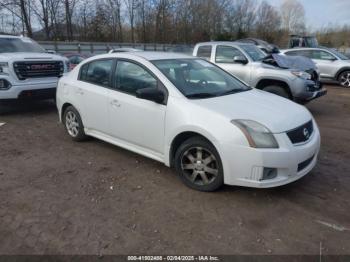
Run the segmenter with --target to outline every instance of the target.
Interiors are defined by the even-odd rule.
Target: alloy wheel
[[[339,79],[340,79],[340,84],[345,87],[350,87],[350,71],[349,71],[342,73]]]
[[[215,180],[219,173],[218,163],[213,153],[206,149],[202,147],[192,147],[185,152],[182,157],[181,162],[181,167],[184,174],[187,179],[192,183],[199,186],[207,185],[211,184]]]
[[[78,119],[76,115],[73,111],[68,111],[66,115],[65,123],[68,133],[73,137],[77,137],[79,133],[79,123]]]

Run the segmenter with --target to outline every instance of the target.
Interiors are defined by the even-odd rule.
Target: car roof
[[[108,54],[111,56],[125,58],[128,56],[133,57],[140,57],[150,61],[154,60],[158,60],[177,59],[188,59],[188,58],[192,59],[196,57],[178,53],[167,52],[147,51],[139,51],[137,52],[125,52]]]
[[[211,41],[209,42],[203,42],[196,44],[199,45],[211,45],[215,44],[217,45],[219,44],[226,45],[224,44],[228,45],[226,44],[235,45],[255,45],[250,43],[246,43],[235,41]]]
[[[295,47],[297,48],[293,48],[281,50],[284,52],[289,51],[293,51],[308,50],[328,50],[328,51],[332,49],[325,47]]]

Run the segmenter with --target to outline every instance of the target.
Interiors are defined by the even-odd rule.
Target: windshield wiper
[[[247,91],[249,90],[247,89],[248,90],[242,89],[234,89],[232,90],[231,90],[220,93],[220,96],[228,95],[242,92]]]
[[[208,93],[196,93],[192,94],[186,95],[187,98],[199,98],[197,99],[204,98],[210,98],[218,96],[216,95],[218,94]]]

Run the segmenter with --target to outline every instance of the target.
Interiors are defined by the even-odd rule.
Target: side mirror
[[[164,93],[160,90],[155,88],[143,88],[136,91],[136,97],[142,99],[149,100],[159,104],[162,104],[164,101],[165,97]]]
[[[234,63],[247,64],[248,62],[248,61],[245,57],[241,56],[235,56],[233,59]]]

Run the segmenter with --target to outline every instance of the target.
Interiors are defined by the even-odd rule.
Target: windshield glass
[[[328,51],[329,51],[333,54],[337,56],[339,59],[344,60],[349,60],[349,57],[348,57],[341,53],[337,51],[332,49],[328,49]]]
[[[0,53],[4,53],[25,52],[45,52],[45,51],[40,45],[28,38],[0,38]]]
[[[239,47],[245,51],[250,57],[253,61],[260,61],[264,59],[264,58],[268,55],[254,45],[239,45]]]
[[[207,98],[225,95],[246,91],[251,89],[228,73],[216,66],[202,59],[172,59],[168,60],[162,60],[152,61],[155,66],[188,98]]]

